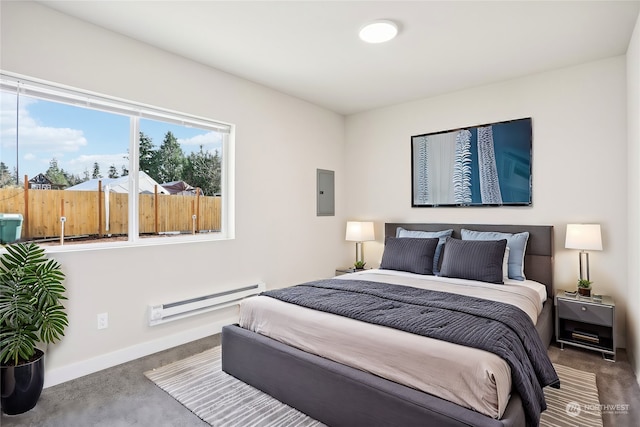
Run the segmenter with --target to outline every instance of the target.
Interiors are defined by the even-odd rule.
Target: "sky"
[[[0,125],[0,160],[7,165],[12,174],[17,162],[21,183],[25,174],[30,178],[47,171],[52,159],[57,159],[59,168],[82,177],[85,171],[92,173],[94,162],[98,162],[102,176],[107,177],[110,165],[115,165],[119,173],[124,165],[129,170],[127,155],[129,147],[129,117],[111,113],[28,97],[21,95],[19,100],[18,137],[16,142],[16,115],[17,103],[16,94],[2,91],[0,95],[1,110]],[[222,143],[221,134],[207,130],[144,119],[140,120],[140,130],[150,137],[156,149],[160,147],[167,132],[171,131],[178,140],[185,154],[199,151],[202,144],[204,151],[219,151],[222,155]]]

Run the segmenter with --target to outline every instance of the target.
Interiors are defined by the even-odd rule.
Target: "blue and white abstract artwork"
[[[532,129],[531,118],[526,118],[472,127],[412,136],[412,207],[458,206],[529,206],[532,202],[531,173],[532,143]]]

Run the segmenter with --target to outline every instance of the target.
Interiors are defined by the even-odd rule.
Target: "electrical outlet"
[[[97,328],[100,329],[104,329],[108,328],[108,313],[101,313],[97,315]]]

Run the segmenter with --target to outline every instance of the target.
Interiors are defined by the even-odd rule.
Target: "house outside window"
[[[117,242],[141,242],[152,243],[231,238],[234,231],[228,226],[232,208],[229,202],[232,198],[230,154],[233,147],[233,125],[157,108],[3,73],[1,77],[2,129],[0,136],[0,213],[22,214],[23,219],[21,241],[37,241],[46,245],[95,244]]]

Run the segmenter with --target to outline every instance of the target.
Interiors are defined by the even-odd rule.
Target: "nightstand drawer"
[[[605,326],[613,326],[613,309],[609,306],[601,306],[593,304],[585,303],[578,301],[566,301],[559,299],[558,302],[558,314],[560,318],[569,319],[582,322],[595,324]]]

